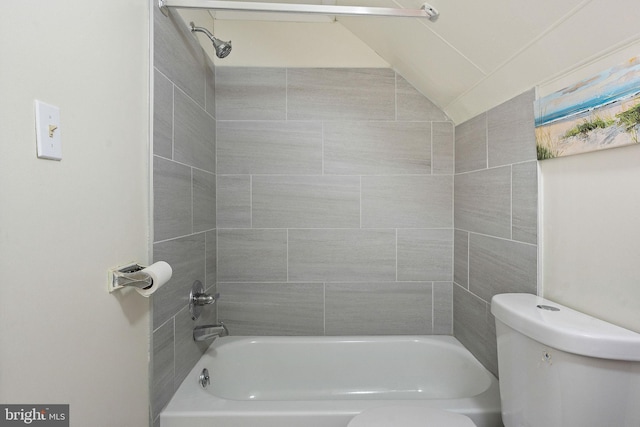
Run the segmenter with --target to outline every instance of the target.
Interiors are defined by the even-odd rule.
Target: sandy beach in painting
[[[616,118],[616,115],[628,110],[640,104],[640,94],[634,97],[617,101],[599,108],[549,123],[535,129],[539,154],[541,149],[549,154],[549,158],[576,154],[637,143],[640,129],[636,126],[628,131],[627,126]],[[566,136],[569,131],[586,122],[592,123],[600,120],[610,125],[603,128],[599,127],[573,136]]]

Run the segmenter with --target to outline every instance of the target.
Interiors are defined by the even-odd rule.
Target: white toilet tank
[[[500,294],[492,298],[491,311],[496,320],[499,379],[504,427],[640,427],[640,334],[624,329],[531,294]]]

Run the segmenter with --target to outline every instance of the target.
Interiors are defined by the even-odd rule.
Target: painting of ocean
[[[640,57],[635,57],[624,63],[535,101],[535,118],[538,159],[540,160],[638,143],[638,133],[640,129]]]

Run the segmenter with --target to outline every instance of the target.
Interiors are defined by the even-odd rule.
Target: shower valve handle
[[[219,293],[217,293],[213,296],[206,293],[198,293],[192,295],[192,303],[197,306],[202,306],[212,304],[218,299],[219,295]]]
[[[204,287],[200,281],[197,280],[193,283],[191,291],[188,298],[189,306],[189,310],[191,314],[192,320],[197,320],[202,312],[204,306],[212,304],[219,298],[219,294],[217,293],[213,295],[206,293]]]

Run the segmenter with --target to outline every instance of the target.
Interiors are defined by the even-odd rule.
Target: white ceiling
[[[430,4],[440,11],[440,18],[435,22],[424,20],[377,19],[339,18],[339,22],[367,44],[409,81],[459,123],[534,86],[545,82],[610,52],[638,42],[640,38],[640,1],[634,0],[430,0]],[[420,8],[422,0],[366,0],[366,4],[389,7]],[[339,4],[359,4],[349,0],[340,0]],[[640,46],[635,54],[640,54]]]
[[[441,14],[436,22],[415,18],[338,17],[338,22],[351,34],[339,36],[346,40],[353,35],[382,59],[381,64],[387,63],[448,114],[456,123],[460,123],[532,87],[553,82],[566,74],[608,59],[640,54],[640,0],[428,0]],[[420,8],[424,0],[337,0],[338,5]],[[255,23],[242,25],[242,33],[259,45],[265,34],[259,33],[263,27]],[[221,37],[222,30],[233,32],[232,26],[226,21],[215,20],[216,35]],[[295,40],[305,30],[291,28],[289,37]],[[264,65],[257,57],[252,65]],[[234,55],[241,47],[235,43]],[[234,63],[215,62],[222,66]],[[324,3],[321,1],[305,0],[305,2]],[[277,23],[282,32],[284,23]],[[337,25],[333,24],[304,24],[309,25]],[[260,47],[268,55],[269,49]],[[313,48],[308,46],[308,51],[313,53]]]

